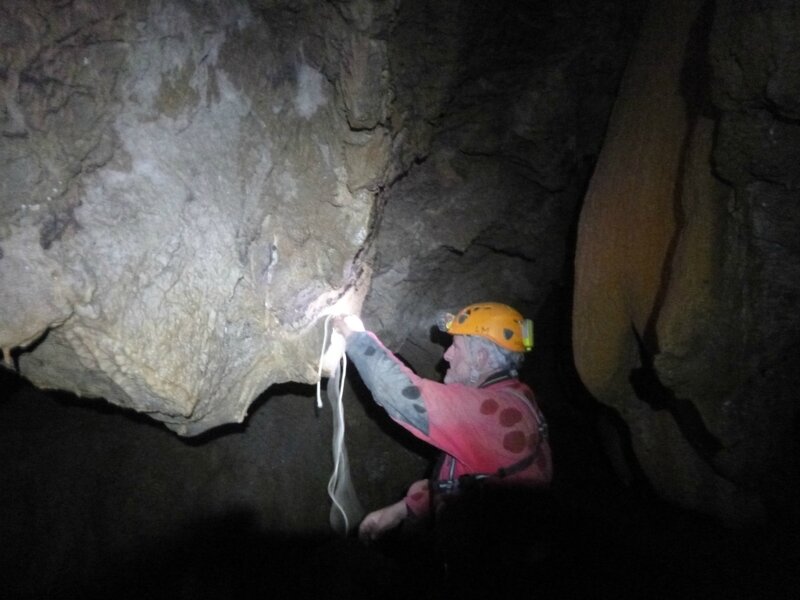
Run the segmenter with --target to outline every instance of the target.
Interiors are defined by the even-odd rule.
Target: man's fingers
[[[344,316],[344,321],[346,325],[350,330],[352,332],[360,331],[364,331],[365,329],[363,322],[357,315],[352,314]]]

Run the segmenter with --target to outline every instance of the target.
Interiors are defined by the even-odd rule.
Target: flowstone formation
[[[581,215],[577,245],[573,337],[576,365],[587,388],[603,403],[613,408],[624,421],[635,464],[617,462],[620,473],[629,481],[639,469],[662,498],[739,523],[783,515],[794,503],[796,392],[799,374],[796,299],[800,290],[797,194],[799,174],[795,158],[800,150],[797,92],[800,86],[796,63],[800,44],[798,16],[794,3],[777,1],[744,7],[737,2],[668,1],[652,3],[623,83]]]
[[[4,107],[0,151],[0,343],[6,359],[39,387],[65,389],[145,412],[180,433],[192,435],[221,423],[242,420],[252,399],[275,381],[314,382],[322,329],[319,320],[327,311],[359,309],[368,279],[369,244],[378,188],[401,169],[387,125],[390,90],[386,76],[386,47],[379,35],[390,25],[391,3],[204,2],[176,1],[120,2],[4,2],[0,10],[0,82]]]

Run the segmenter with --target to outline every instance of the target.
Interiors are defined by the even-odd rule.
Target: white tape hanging
[[[327,486],[327,490],[332,503],[329,519],[332,529],[342,535],[347,535],[363,516],[364,511],[357,497],[350,475],[348,457],[345,442],[345,426],[343,402],[343,395],[347,361],[342,342],[341,353],[326,386],[327,396],[332,409],[333,427],[332,445],[333,465],[333,472]],[[323,362],[328,344],[330,315],[324,321],[324,333],[319,365],[317,385],[317,406],[322,409],[321,385]],[[330,345],[336,347],[333,339]]]

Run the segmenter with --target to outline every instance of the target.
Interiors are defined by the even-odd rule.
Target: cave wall
[[[798,146],[795,98],[797,46],[797,12],[792,3],[776,2],[741,9],[737,3],[652,2],[626,73],[581,215],[576,256],[573,337],[576,365],[589,391],[623,418],[637,465],[618,465],[628,481],[640,466],[656,492],[675,503],[738,522],[760,521],[771,511],[783,512],[792,501],[792,438],[797,413],[792,398],[797,382],[797,329],[790,305],[798,290],[798,250],[794,233],[797,224],[796,155]]]
[[[222,423],[242,420],[251,401],[273,382],[316,380],[316,358],[322,332],[318,319],[331,309],[358,311],[369,274],[365,262],[378,188],[401,167],[392,139],[402,146],[402,127],[389,130],[387,109],[391,96],[385,42],[379,38],[393,16],[391,3],[202,2],[156,1],[136,2],[2,3],[3,136],[0,157],[0,342],[7,360],[40,387],[65,389],[147,413],[182,434],[195,434]]]
[[[416,368],[430,375],[441,356],[441,340],[433,341],[430,330],[438,311],[489,299],[508,302],[534,319],[557,288],[569,285],[570,238],[582,194],[602,142],[609,115],[640,15],[636,4],[592,2],[532,3],[444,3],[416,1],[401,3],[390,46],[390,66],[406,92],[394,100],[400,114],[416,123],[418,135],[431,139],[424,153],[416,154],[411,168],[386,191],[370,289],[364,305],[364,319],[394,350],[399,350]],[[551,347],[554,341],[543,336],[540,348]],[[434,57],[424,49],[437,47]]]

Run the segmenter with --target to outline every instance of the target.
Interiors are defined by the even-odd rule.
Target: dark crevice
[[[679,397],[661,381],[654,364],[654,358],[661,350],[657,330],[657,324],[672,282],[673,262],[686,222],[683,206],[684,182],[689,165],[688,158],[691,149],[692,133],[698,117],[711,111],[707,86],[707,37],[703,33],[708,30],[715,3],[710,0],[701,10],[692,31],[687,49],[687,59],[682,73],[681,90],[686,103],[688,120],[675,179],[677,183],[673,192],[673,206],[674,232],[666,248],[659,287],[656,293],[653,309],[642,333],[632,326],[632,333],[637,343],[641,366],[630,371],[629,381],[637,397],[656,411],[665,410],[672,416],[682,435],[700,457],[713,468],[713,461],[724,446],[708,429],[700,412],[691,400]]]
[[[480,243],[476,242],[474,245],[478,247],[486,248],[493,253],[501,255],[510,258],[518,259],[533,263],[537,260],[536,259],[522,252],[509,250],[501,248],[485,243]]]
[[[681,91],[686,103],[688,120],[680,155],[673,193],[673,208],[674,230],[665,253],[659,286],[657,290],[653,307],[643,331],[632,330],[638,346],[641,366],[630,371],[629,381],[637,397],[655,410],[668,410],[683,436],[699,456],[713,467],[713,460],[723,448],[722,443],[707,428],[700,412],[690,400],[677,397],[674,392],[663,384],[654,366],[654,358],[661,350],[657,330],[657,324],[672,282],[674,259],[686,222],[683,206],[684,187],[683,183],[686,178],[693,130],[699,116],[711,112],[707,84],[707,38],[704,34],[708,29],[714,8],[714,1],[706,3],[700,12],[691,33],[687,49],[687,59],[681,75]]]
[[[74,206],[70,206],[64,212],[51,212],[41,225],[40,232],[40,245],[42,249],[49,250],[54,242],[60,240],[69,228],[80,229],[80,225],[74,215]]]
[[[624,462],[624,466],[628,471],[626,484],[631,491],[643,500],[653,501],[658,498],[658,494],[653,487],[645,471],[640,464],[633,446],[633,441],[629,424],[625,420],[617,411],[606,405],[598,404],[598,419],[602,419],[607,424],[612,427],[616,435],[616,442]],[[605,449],[608,454],[610,450],[607,446]]]
[[[633,328],[633,332],[638,344],[641,364],[639,368],[631,370],[629,380],[636,396],[656,411],[665,410],[669,412],[683,436],[697,453],[702,458],[713,467],[713,460],[724,447],[720,440],[709,431],[699,411],[690,400],[677,397],[674,392],[662,383],[653,364],[653,356],[649,353],[641,336]]]
[[[21,355],[32,352],[45,341],[50,332],[51,328],[47,327],[40,335],[28,344],[21,346],[16,346],[2,350],[4,354],[3,358],[12,364],[8,367],[13,367],[13,371],[17,374],[20,374],[19,361]],[[9,354],[6,356],[6,352]]]
[[[661,352],[656,330],[661,311],[668,295],[672,278],[674,258],[686,224],[686,217],[683,206],[684,184],[689,167],[688,160],[691,150],[694,130],[699,116],[713,112],[709,97],[708,82],[709,76],[707,34],[713,14],[715,3],[711,0],[702,7],[692,28],[686,51],[686,59],[682,69],[680,86],[686,109],[687,121],[675,175],[675,185],[672,196],[673,208],[674,230],[665,252],[659,286],[656,292],[653,308],[643,331],[637,339],[652,357]]]
[[[460,257],[464,256],[465,252],[465,251],[460,250],[452,246],[446,245],[444,245],[440,247],[442,248],[448,252],[457,256]]]
[[[787,125],[796,126],[800,125],[800,116],[796,117],[791,117],[784,112],[784,108],[768,98],[765,101],[766,108],[769,113],[771,118],[780,123]]]

